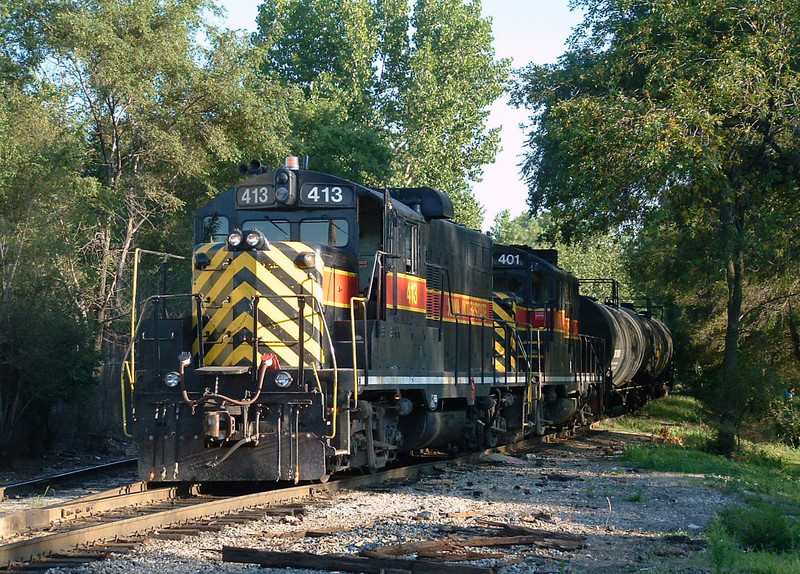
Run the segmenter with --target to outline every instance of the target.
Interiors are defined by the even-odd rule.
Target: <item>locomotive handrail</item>
[[[353,369],[354,391],[354,401],[357,405],[358,397],[357,362],[356,331],[355,326],[356,322],[355,317],[355,302],[361,303],[365,325],[363,341],[364,341],[364,375],[365,385],[368,385],[368,366],[367,343],[367,330],[366,317],[368,297],[352,297],[350,300],[350,310],[351,342]]]
[[[162,269],[163,284],[166,290],[166,263],[169,258],[180,260],[188,260],[183,256],[175,255],[163,252],[159,252],[136,248],[134,251],[134,264],[132,282],[131,328],[131,339],[123,361],[124,369],[121,369],[120,380],[121,384],[122,418],[123,433],[127,438],[132,436],[127,429],[127,407],[124,389],[124,376],[127,372],[131,386],[135,385],[135,334],[137,326],[137,305],[139,274],[139,264],[142,254],[155,255],[162,257]],[[130,363],[126,360],[130,355]],[[142,302],[143,309],[146,302]]]
[[[376,315],[379,319],[383,317],[383,312],[384,302],[382,298],[383,292],[382,288],[385,265],[382,261],[386,258],[399,258],[399,255],[377,249],[373,257],[373,264],[365,298],[368,302],[372,296],[373,287],[376,287]]]
[[[538,430],[541,424],[540,413],[537,403],[542,399],[542,389],[545,377],[540,356],[537,362],[537,374],[536,385],[534,383],[532,359],[533,333],[536,333],[536,343],[541,356],[541,329],[534,327],[532,323],[500,319],[495,322],[502,323],[504,329],[516,342],[523,355],[523,359],[526,365],[524,371],[526,379],[525,412],[526,418],[532,411],[535,419],[531,424]],[[520,333],[524,331],[528,334],[527,341],[523,341]],[[519,359],[517,357],[516,372],[519,373]],[[503,376],[507,383],[508,373],[507,369]],[[537,394],[534,396],[534,389]],[[533,408],[534,403],[537,407]]]
[[[122,409],[122,422],[124,435],[130,437],[127,428],[127,411],[125,381],[125,375],[127,374],[131,393],[135,390],[136,376],[134,355],[136,338],[144,322],[145,315],[143,311],[139,316],[137,322],[132,325],[131,337],[123,357],[123,368],[120,373],[120,377]],[[162,294],[150,296],[141,303],[141,309],[144,310],[148,304],[158,301],[192,298],[197,301],[199,349],[202,353],[202,326],[200,309],[203,295],[199,293],[166,295]],[[157,363],[160,367],[160,352],[157,325],[158,317],[154,315],[154,322],[156,334],[154,335],[157,358]]]
[[[467,351],[468,362],[466,372],[467,382],[470,382],[472,373],[471,363],[472,357],[472,341],[471,332],[473,319],[479,321],[481,327],[485,327],[488,322],[490,326],[494,324],[494,318],[489,318],[475,315],[456,312],[453,303],[453,292],[450,280],[449,270],[442,268],[442,276],[446,281],[446,290],[448,298],[450,314],[454,317],[456,326],[455,333],[455,345],[457,350],[460,348],[460,341],[459,318],[466,318],[468,327],[468,353]],[[459,366],[458,361],[460,354],[458,350],[455,354],[455,384],[458,384],[458,378]],[[481,352],[481,367],[480,372],[481,382],[483,382],[485,373],[484,354]],[[485,334],[482,329],[481,335],[482,344]],[[445,290],[444,280],[441,291]],[[441,316],[445,315],[442,310]]]

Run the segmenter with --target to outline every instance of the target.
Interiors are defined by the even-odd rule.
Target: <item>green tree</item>
[[[61,89],[69,90],[91,154],[89,168],[98,183],[96,194],[88,199],[86,218],[77,225],[93,240],[88,254],[94,265],[92,312],[101,326],[125,310],[123,283],[137,234],[153,226],[165,225],[190,201],[192,206],[216,192],[219,163],[233,164],[249,152],[273,158],[280,157],[281,111],[270,101],[274,95],[251,72],[254,62],[248,58],[245,42],[231,34],[222,35],[203,25],[202,14],[207,5],[201,1],[138,0],[126,3],[109,0],[60,4],[41,16],[51,18],[46,40],[51,62],[65,80]],[[200,46],[196,38],[202,31],[211,47]]]
[[[485,129],[490,105],[502,92],[508,63],[494,59],[490,22],[480,16],[480,1],[444,0],[418,0],[410,14],[406,0],[268,0],[260,6],[256,38],[269,55],[263,67],[264,74],[280,77],[289,91],[297,96],[291,114],[295,147],[301,153],[308,153],[318,168],[379,186],[433,185],[453,196],[458,221],[477,228],[482,222],[481,208],[470,191],[468,182],[480,180],[482,165],[493,160],[498,146],[498,131]]]
[[[67,116],[65,102],[54,93],[41,88],[39,95],[23,91],[15,81],[4,86],[0,109],[0,456],[0,465],[9,462],[17,455],[31,449],[38,450],[48,444],[47,421],[50,408],[59,401],[76,402],[85,398],[94,387],[92,372],[98,363],[92,347],[93,326],[80,305],[80,291],[72,280],[76,257],[66,248],[62,216],[74,207],[86,182],[79,174],[81,144],[77,134],[64,121]]]
[[[279,80],[290,97],[289,118],[291,126],[290,143],[293,153],[310,155],[312,169],[339,174],[352,180],[377,183],[379,175],[389,169],[390,150],[380,131],[378,118],[373,101],[375,73],[372,63],[378,48],[378,35],[374,11],[370,3],[363,0],[317,0],[310,2],[291,0],[274,0],[260,5],[257,20],[259,30],[254,36],[255,42],[264,49],[266,57],[262,67],[265,75]]]
[[[230,185],[235,165],[247,158],[257,157],[275,162],[288,151],[283,142],[287,133],[284,92],[256,72],[262,57],[246,38],[207,27],[204,17],[211,4],[202,0],[100,0],[51,2],[38,0],[22,0],[0,15],[7,17],[0,28],[12,45],[4,47],[3,55],[20,70],[29,64],[35,67],[23,80],[26,91],[57,90],[72,112],[61,119],[73,126],[79,152],[71,167],[85,176],[73,205],[66,201],[59,211],[61,239],[71,256],[67,268],[78,306],[95,328],[95,350],[102,351],[106,364],[115,364],[124,346],[132,251],[138,246],[183,251],[191,244],[191,220],[186,216],[216,193],[220,185]],[[102,390],[113,394],[118,387],[113,369],[101,370]],[[115,405],[108,403],[98,410],[109,414]]]
[[[648,241],[657,237],[657,255],[669,280],[700,274],[694,267],[707,272],[695,287],[722,286],[725,307],[721,388],[741,379],[737,363],[747,271],[768,260],[773,239],[796,234],[798,213],[796,171],[800,154],[800,141],[796,136],[799,68],[800,2],[777,0],[748,3],[719,0],[585,0],[576,3],[587,8],[585,21],[572,38],[569,51],[553,66],[529,66],[520,76],[515,99],[535,111],[524,170],[531,188],[530,204],[533,209],[549,209],[565,240],[618,227],[632,230]]]

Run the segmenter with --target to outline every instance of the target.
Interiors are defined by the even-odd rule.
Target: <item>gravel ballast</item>
[[[633,469],[620,456],[626,442],[647,438],[601,431],[550,446],[540,452],[513,457],[490,455],[474,465],[456,466],[443,464],[435,471],[415,481],[397,481],[364,491],[345,491],[324,495],[310,502],[302,516],[270,517],[238,526],[227,526],[220,532],[206,532],[177,541],[150,538],[133,552],[80,568],[78,572],[164,574],[241,572],[266,574],[287,571],[221,561],[223,545],[277,551],[299,551],[320,554],[354,555],[373,548],[402,543],[440,540],[486,529],[489,523],[504,523],[585,538],[585,547],[575,551],[562,551],[533,544],[468,548],[493,557],[468,563],[495,568],[501,574],[528,574],[550,572],[622,573],[647,571],[704,572],[696,558],[705,551],[701,532],[712,522],[716,513],[732,501],[732,495],[704,484],[704,477]],[[331,535],[303,536],[304,530],[333,530]]]

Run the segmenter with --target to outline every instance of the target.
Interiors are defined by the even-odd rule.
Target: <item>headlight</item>
[[[170,388],[174,388],[179,385],[180,381],[180,374],[174,371],[167,373],[164,377],[164,382],[166,386]]]
[[[310,269],[315,267],[316,263],[316,258],[315,253],[311,252],[302,253],[296,258],[295,263],[298,268],[305,269]]]
[[[280,371],[282,372],[277,373],[275,377],[275,384],[281,388],[285,388],[289,386],[292,382],[292,378],[290,374],[284,371]]]
[[[242,243],[244,239],[242,233],[237,230],[229,234],[228,239],[227,237],[227,242],[230,247],[234,249],[238,248]]]
[[[254,249],[260,249],[265,247],[267,243],[266,238],[261,231],[257,230],[248,231],[245,239],[246,244],[250,247]]]

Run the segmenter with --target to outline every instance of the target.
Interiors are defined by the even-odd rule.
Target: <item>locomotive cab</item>
[[[534,389],[528,420],[540,435],[546,427],[560,427],[571,423],[577,415],[582,414],[596,388],[603,379],[597,362],[594,343],[579,334],[578,311],[578,279],[557,267],[557,252],[553,250],[538,250],[522,245],[495,245],[493,252],[496,299],[507,298],[507,293],[512,293],[518,302],[511,314],[495,307],[496,335],[504,337],[495,343],[500,355],[516,357],[516,365],[520,370],[529,369]]]

